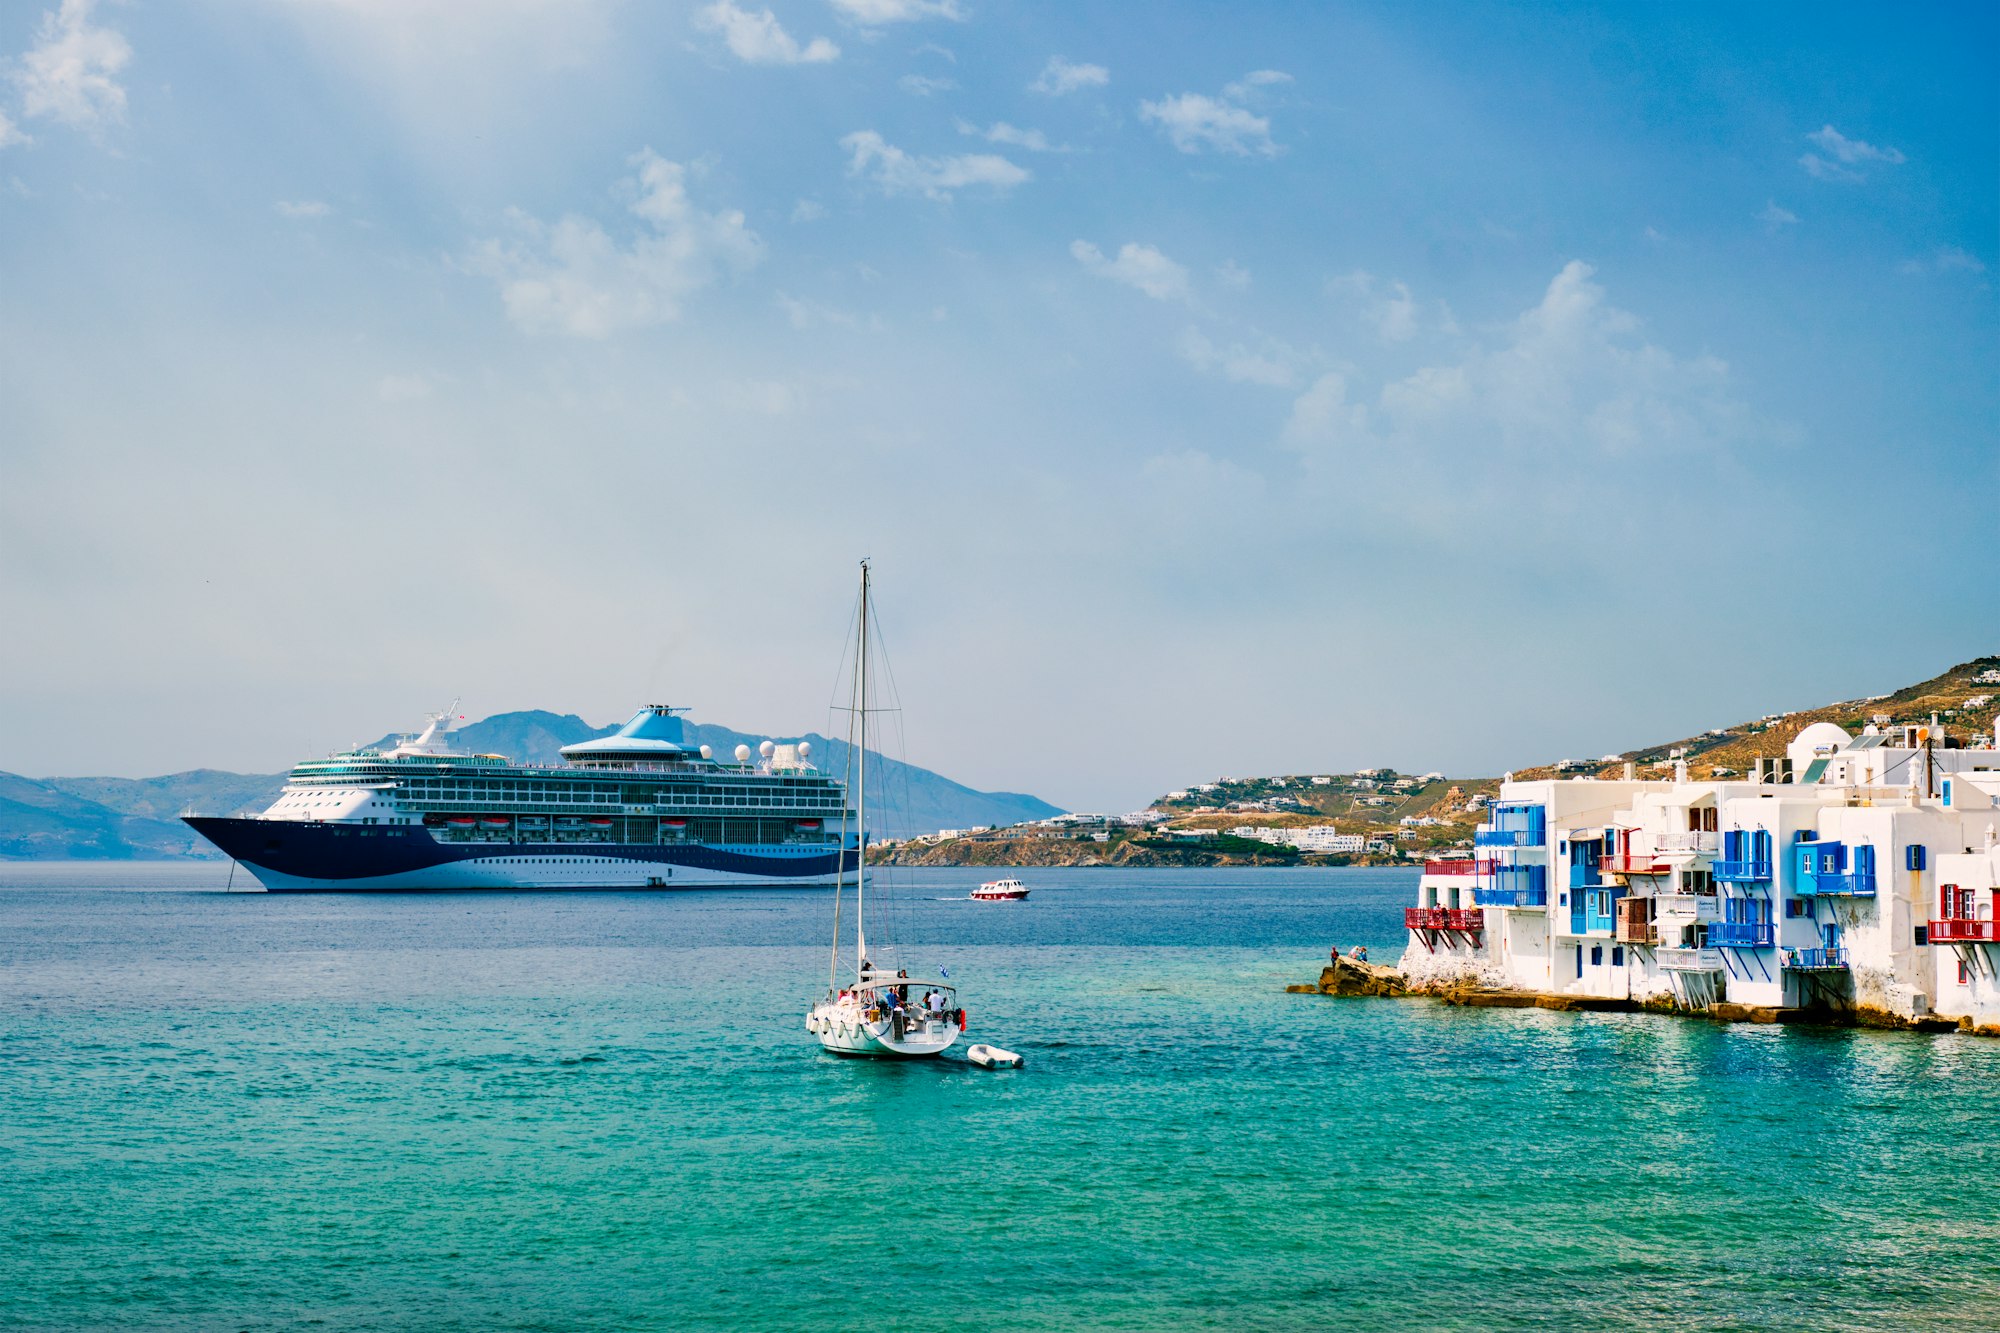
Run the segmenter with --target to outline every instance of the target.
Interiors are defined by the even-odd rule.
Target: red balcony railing
[[[1932,944],[1969,942],[2000,943],[2000,935],[1996,935],[1996,926],[2000,923],[1993,920],[1946,919],[1929,921],[1927,937]]]
[[[1424,870],[1425,875],[1471,877],[1490,873],[1497,863],[1489,859],[1448,859],[1426,860]]]
[[[1671,868],[1667,863],[1657,860],[1653,854],[1639,854],[1613,855],[1600,857],[1599,864],[1600,872],[1608,874],[1634,874],[1647,875],[1668,873]]]
[[[1475,931],[1484,929],[1484,912],[1478,909],[1435,908],[1416,907],[1405,909],[1405,924],[1407,929],[1420,930]]]

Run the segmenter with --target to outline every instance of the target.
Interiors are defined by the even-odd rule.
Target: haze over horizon
[[[396,728],[462,694],[467,717],[540,707],[606,724],[657,701],[742,730],[825,731],[861,556],[872,557],[909,760],[971,786],[1114,810],[1216,775],[1395,767],[1482,775],[1895,688],[1994,649],[2000,371],[1992,266],[2000,262],[2000,16],[1992,7],[1084,6],[932,0],[505,0],[470,20],[453,0],[62,0],[0,13],[0,769],[36,775],[265,771]]]

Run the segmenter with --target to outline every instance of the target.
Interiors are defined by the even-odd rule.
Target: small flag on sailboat
[[[941,975],[944,979],[949,979],[949,972],[947,967],[941,965],[939,970]]]

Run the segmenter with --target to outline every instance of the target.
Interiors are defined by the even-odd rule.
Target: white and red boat
[[[970,894],[971,899],[985,901],[1003,901],[1024,900],[1029,894],[1030,890],[1017,879],[1007,878],[984,883]]]

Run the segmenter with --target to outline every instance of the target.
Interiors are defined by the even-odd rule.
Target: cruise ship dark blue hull
[[[441,842],[421,825],[364,826],[307,821],[188,816],[184,821],[274,891],[317,891],[570,888],[685,888],[795,885],[831,881],[840,868],[854,869],[858,854],[809,845],[747,848],[684,844]]]

